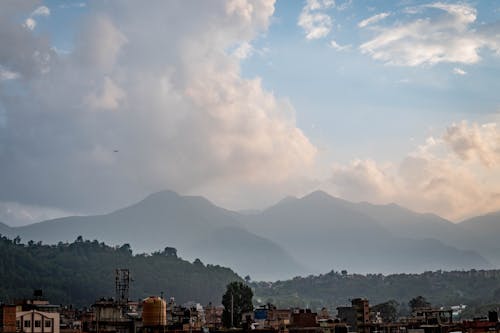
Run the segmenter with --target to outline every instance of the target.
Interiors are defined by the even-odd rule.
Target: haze
[[[167,189],[186,195],[202,195],[220,206],[234,210],[267,208],[288,195],[301,197],[318,189],[349,201],[382,204],[395,203],[419,212],[432,212],[455,222],[500,209],[500,94],[500,7],[498,1],[427,1],[311,0],[305,1],[243,0],[211,1],[9,1],[0,1],[0,220],[14,227],[60,216],[106,213],[138,201],[152,193]]]

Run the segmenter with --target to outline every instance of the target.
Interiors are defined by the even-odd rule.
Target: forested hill
[[[428,272],[420,274],[393,274],[389,275],[375,274],[351,274],[332,271],[329,273],[315,276],[299,277],[289,280],[271,283],[267,282],[260,282],[252,284],[256,301],[273,303],[279,306],[296,306],[320,309],[324,306],[334,310],[337,306],[349,304],[351,299],[358,297],[368,298],[372,305],[392,300],[397,301],[402,307],[400,311],[404,312],[404,308],[409,300],[417,296],[423,296],[435,306],[449,306],[463,304],[474,307],[483,304],[500,303],[500,270],[471,270],[469,271],[456,271],[446,272],[442,271]]]
[[[111,247],[97,241],[87,241],[80,238],[72,243],[60,243],[56,245],[43,245],[39,243],[20,244],[18,239],[12,240],[1,236],[0,242],[0,302],[31,296],[34,289],[43,289],[44,294],[53,304],[73,304],[77,306],[88,306],[100,297],[114,297],[114,273],[116,268],[129,268],[132,280],[130,288],[131,299],[143,298],[152,295],[159,295],[162,291],[166,298],[175,297],[177,302],[197,301],[203,304],[210,302],[219,305],[226,286],[231,281],[241,281],[241,278],[230,269],[212,265],[204,265],[199,259],[192,263],[177,257],[175,249],[169,248],[149,255],[143,254],[133,255],[131,248],[126,244],[120,247]]]

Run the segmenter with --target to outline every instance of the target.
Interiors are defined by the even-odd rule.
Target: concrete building
[[[351,301],[351,307],[337,307],[338,314],[337,316],[341,322],[345,322],[348,326],[350,332],[358,332],[369,333],[370,316],[370,312],[369,303],[367,299],[360,298],[356,298]]]
[[[91,306],[93,313],[91,318],[91,322],[84,325],[90,332],[101,333],[134,333],[138,331],[139,325],[138,314],[137,316],[134,312],[128,313],[129,308],[126,304],[124,305],[117,302],[113,299],[106,299],[102,298]]]
[[[0,305],[0,333],[15,333],[16,331],[16,306],[14,305],[7,305],[4,304]]]
[[[16,325],[18,332],[29,333],[60,333],[60,316],[58,312],[49,312],[32,309],[33,310],[21,311],[16,311]]]

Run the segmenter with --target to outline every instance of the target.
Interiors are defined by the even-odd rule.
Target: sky
[[[154,192],[169,189],[188,195],[203,195],[216,204],[231,209],[265,208],[286,196],[301,196],[318,189],[344,199],[382,204],[396,203],[416,211],[434,213],[456,222],[472,216],[500,210],[500,3],[496,1],[432,1],[318,0],[296,1],[275,0],[153,1],[55,1],[9,0],[0,2],[0,204],[0,221],[14,226],[66,215],[105,213],[133,203]]]

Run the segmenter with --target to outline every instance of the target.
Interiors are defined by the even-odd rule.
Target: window
[[[34,326],[37,328],[41,327],[41,320],[35,320],[34,322]]]
[[[31,326],[31,321],[29,320],[24,320],[24,324],[23,327],[26,328],[30,328]]]
[[[20,329],[21,327],[21,321],[20,320],[16,320],[16,327]]]
[[[44,326],[47,328],[50,328],[51,326],[51,321],[50,319],[46,319],[44,322]]]

